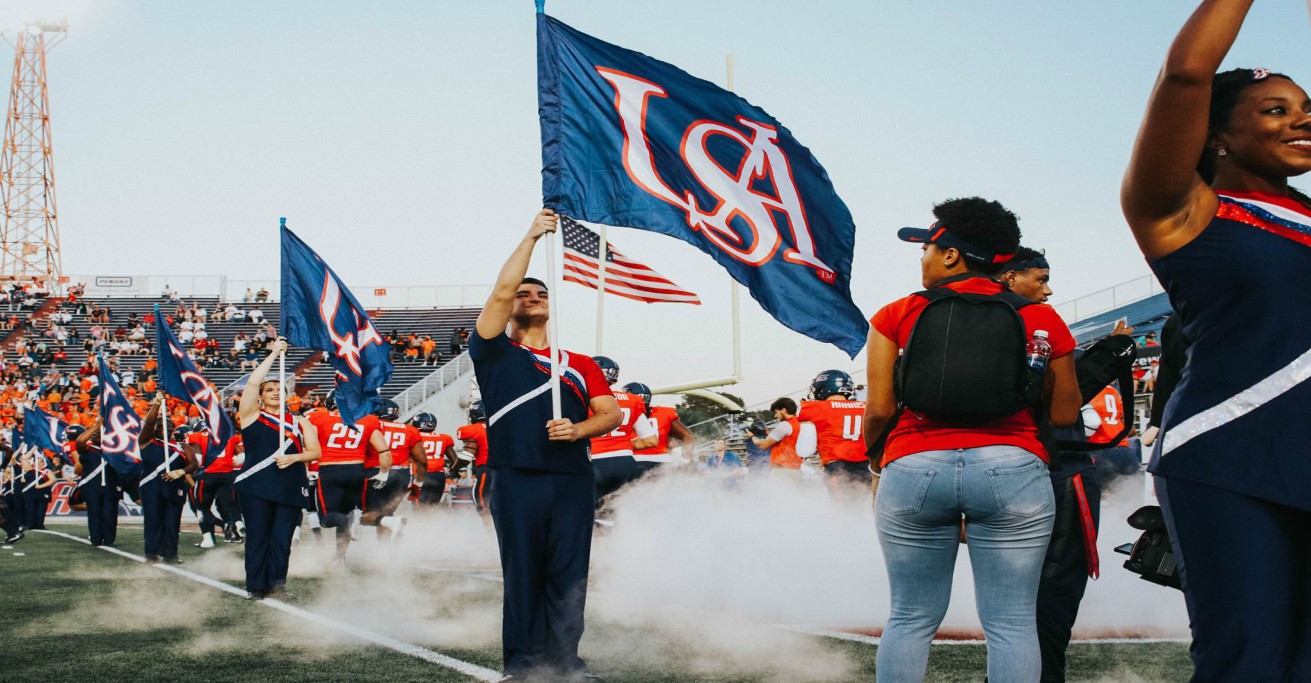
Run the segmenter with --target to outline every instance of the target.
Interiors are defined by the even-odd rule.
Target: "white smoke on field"
[[[345,569],[331,565],[335,552],[335,529],[323,529],[319,547],[310,545],[311,534],[304,528],[301,545],[293,556],[290,581],[292,591],[298,576],[315,576],[321,583],[310,600],[296,602],[305,609],[358,627],[428,647],[499,647],[501,634],[501,604],[498,586],[478,575],[499,575],[499,558],[494,532],[487,521],[470,509],[441,509],[412,519],[400,539],[381,541],[374,527],[356,527],[360,541],[351,544]],[[360,643],[346,634],[322,633],[322,643],[338,645]]]
[[[616,503],[614,532],[597,540],[593,568],[602,613],[628,616],[659,612],[672,606],[739,615],[744,621],[870,630],[880,630],[889,612],[889,592],[868,494],[842,505],[832,504],[818,480],[798,481],[764,477],[745,480],[730,491],[720,480],[689,474],[679,474],[640,484],[624,492]],[[1125,556],[1113,553],[1114,546],[1135,540],[1141,532],[1129,528],[1123,519],[1143,502],[1142,480],[1132,477],[1137,486],[1125,486],[1103,504],[1100,543],[1102,578],[1089,584],[1076,629],[1078,637],[1143,636],[1186,637],[1188,623],[1180,592],[1145,582],[1121,567]],[[960,546],[950,606],[942,631],[980,634],[967,549]]]

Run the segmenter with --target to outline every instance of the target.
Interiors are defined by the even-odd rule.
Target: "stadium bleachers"
[[[450,359],[449,340],[452,332],[459,327],[472,328],[479,309],[450,308],[445,309],[370,311],[375,325],[384,335],[430,335],[436,342],[443,363]],[[127,321],[134,312],[140,319],[153,312],[153,307],[159,303],[162,315],[170,315],[178,304],[151,297],[99,297],[83,299],[90,305],[110,308],[111,323],[102,325],[107,335],[121,325],[127,328]],[[333,369],[320,359],[322,354],[294,346],[287,354],[287,371],[297,370],[297,388],[327,390],[333,385]],[[87,354],[83,346],[93,326],[86,315],[73,314],[73,321],[63,326],[78,331],[81,339],[66,346],[67,358],[55,366],[62,372],[74,372],[87,361]],[[392,379],[381,391],[390,398],[439,368],[435,366],[396,359],[396,370]],[[260,326],[253,322],[207,322],[206,331],[210,338],[219,341],[220,353],[225,354],[232,348],[235,337],[242,332],[253,338]],[[205,375],[220,390],[247,375],[248,369],[204,368]],[[258,304],[266,319],[276,326],[281,309],[277,301],[255,304],[237,304],[245,311]],[[151,355],[117,355],[119,369],[139,369]],[[24,337],[34,344],[46,326],[50,311],[44,311]],[[211,315],[219,303],[216,297],[185,298],[191,306],[199,305]],[[147,325],[148,338],[153,342],[154,328]],[[5,348],[11,352],[17,336]],[[65,303],[64,310],[72,314],[73,308]]]
[[[1131,303],[1126,304],[1071,324],[1070,328],[1080,346],[1085,346],[1110,333],[1118,320],[1125,319],[1128,325],[1135,328],[1134,336],[1139,336],[1152,332],[1158,333],[1166,320],[1173,311],[1167,294],[1162,292]]]

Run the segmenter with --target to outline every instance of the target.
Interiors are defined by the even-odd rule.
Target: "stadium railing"
[[[393,398],[400,408],[401,415],[405,416],[413,409],[473,369],[472,361],[468,351],[464,351],[427,376],[419,380]]]

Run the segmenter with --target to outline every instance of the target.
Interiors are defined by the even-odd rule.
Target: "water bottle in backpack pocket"
[[[1030,342],[1024,323],[1018,311],[1033,302],[1007,291],[991,295],[959,292],[942,287],[916,293],[929,301],[917,320],[897,365],[894,382],[899,405],[934,419],[964,424],[989,422],[1010,416],[1037,403],[1042,387],[1042,372],[1035,372],[1029,358]],[[1044,371],[1052,349],[1044,338],[1045,352],[1036,351]]]

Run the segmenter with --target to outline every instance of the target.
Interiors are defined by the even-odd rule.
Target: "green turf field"
[[[464,568],[387,568],[362,562],[347,569],[296,576],[305,565],[326,564],[327,548],[301,548],[293,561],[294,614],[254,604],[212,586],[59,536],[31,533],[11,549],[0,551],[0,584],[5,618],[0,621],[0,681],[458,681],[479,680],[413,654],[402,653],[337,630],[331,623],[350,623],[392,643],[478,666],[484,678],[499,668],[499,587],[494,572]],[[876,646],[792,632],[723,615],[672,611],[657,618],[630,618],[599,595],[589,600],[589,622],[582,649],[593,670],[611,681],[873,681]],[[1183,643],[1075,644],[1070,649],[1070,681],[1183,681],[1191,669]],[[197,534],[183,533],[183,569],[240,588],[241,562],[238,545],[203,552],[191,546]],[[929,681],[982,681],[985,655],[982,645],[934,645]],[[141,554],[141,529],[128,526],[119,533],[120,550]],[[50,529],[81,537],[86,530],[80,525],[51,525]]]

